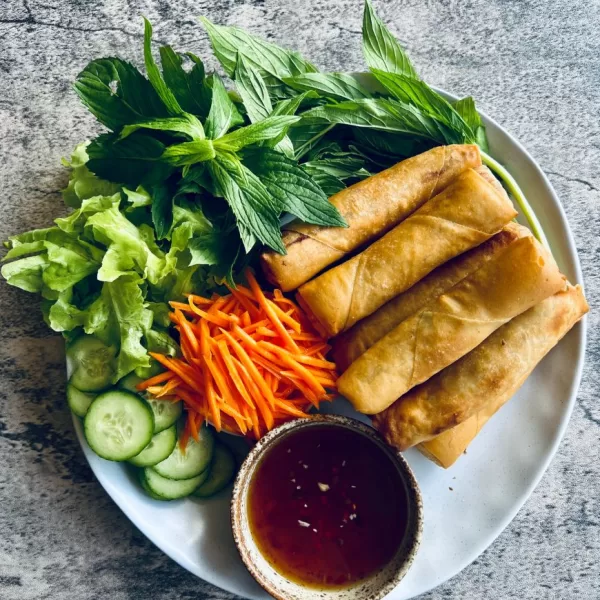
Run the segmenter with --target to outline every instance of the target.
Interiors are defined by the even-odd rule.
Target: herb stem
[[[513,196],[519,207],[526,218],[535,236],[542,244],[546,248],[550,251],[550,246],[544,232],[542,227],[526,197],[516,181],[506,168],[490,156],[481,150],[482,162],[492,170],[495,174],[499,176],[508,189],[509,193]]]

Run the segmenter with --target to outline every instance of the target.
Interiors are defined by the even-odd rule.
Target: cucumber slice
[[[153,436],[150,442],[140,453],[129,460],[130,463],[138,467],[143,467],[152,466],[164,460],[171,454],[175,447],[177,440],[177,435],[176,428],[174,425],[169,428]]]
[[[212,431],[203,425],[199,433],[199,443],[190,437],[184,453],[182,452],[179,444],[176,445],[174,450],[168,458],[152,467],[154,471],[163,477],[175,480],[183,480],[192,478],[197,476],[208,468],[212,459],[214,444],[214,437]]]
[[[181,402],[173,402],[169,400],[164,400],[151,398],[147,398],[147,401],[151,408],[154,414],[155,424],[155,433],[158,433],[172,426],[182,414],[183,407]]]
[[[150,398],[145,398],[153,411],[155,422],[154,434],[164,431],[173,425],[182,414],[183,407],[181,402],[173,402],[169,400],[165,400]],[[122,389],[129,391],[133,393],[140,394],[136,387],[143,379],[132,372],[120,380],[117,385]]]
[[[152,411],[149,406],[140,396],[119,390],[112,390],[101,394],[92,402],[84,419],[84,433],[90,447],[101,457],[113,461],[124,461],[130,459],[138,454],[148,445],[152,438],[154,429],[154,420]]]
[[[83,392],[76,388],[70,381],[67,385],[66,392],[67,400],[69,407],[74,414],[81,418],[85,417],[90,405],[97,395],[93,393]]]
[[[135,372],[132,372],[127,375],[118,381],[117,386],[121,389],[137,394],[140,393],[135,386],[140,383],[144,380],[136,375]]]
[[[79,390],[85,392],[98,392],[110,387],[112,378],[114,374],[114,362],[117,350],[115,346],[108,346],[93,335],[81,335],[67,348],[67,357],[71,370],[70,382]]]
[[[204,498],[214,495],[224,489],[231,481],[235,473],[236,467],[235,459],[231,450],[221,442],[217,442],[214,448],[213,459],[210,468],[210,472],[208,477],[205,482],[196,489],[192,494],[194,496]]]
[[[149,467],[143,470],[143,474],[145,485],[153,494],[163,500],[172,500],[182,498],[189,495],[200,485],[205,481],[208,476],[208,470],[207,470],[192,478],[181,480],[174,480],[163,477],[157,473],[154,469]]]
[[[144,473],[144,469],[139,471],[139,477],[140,483],[145,492],[152,498],[158,500],[164,501],[165,499],[152,491],[148,485]]]

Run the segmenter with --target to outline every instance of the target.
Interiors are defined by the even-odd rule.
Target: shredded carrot
[[[297,353],[299,352],[298,347],[288,332],[283,325],[278,315],[273,307],[273,303],[270,303],[258,285],[256,280],[249,270],[246,275],[251,290],[259,304],[264,311],[276,330],[280,335],[286,347]]]
[[[283,421],[310,416],[306,411],[313,406],[318,408],[321,401],[331,400],[337,385],[336,364],[324,358],[330,348],[300,308],[279,290],[271,292],[262,290],[251,271],[246,271],[247,286],[230,287],[227,295],[214,294],[209,298],[193,294],[187,295],[187,302],[169,302],[172,310],[169,316],[179,340],[182,356],[175,358],[160,353],[149,353],[166,371],[152,377],[136,386],[140,391],[144,390],[152,397],[183,402],[188,415],[179,442],[183,450],[189,439],[198,439],[203,421],[211,422],[218,431],[222,429],[257,439]]]
[[[159,384],[169,380],[175,377],[175,373],[169,371],[165,371],[142,382],[135,386],[140,392],[146,389],[151,386]]]

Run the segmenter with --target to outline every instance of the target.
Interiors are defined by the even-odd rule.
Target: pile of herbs
[[[169,334],[168,302],[192,291],[204,293],[226,282],[233,285],[243,268],[254,261],[259,250],[266,248],[283,254],[280,225],[282,215],[291,215],[309,224],[342,227],[347,224],[327,198],[356,181],[439,144],[474,143],[487,150],[486,133],[472,97],[450,103],[420,79],[409,58],[366,0],[363,25],[363,50],[372,81],[342,73],[323,73],[300,55],[264,41],[238,28],[219,26],[201,18],[227,80],[216,73],[206,74],[202,60],[191,52],[179,53],[169,46],[159,47],[160,67],[152,52],[152,26],[145,20],[144,54],[146,75],[122,58],[101,58],[88,63],[73,85],[81,101],[108,131],[76,148],[68,165],[72,174],[63,199],[74,211],[51,227],[11,237],[1,275],[11,284],[42,296],[44,315],[51,329],[73,336],[84,330],[120,348],[116,380],[134,369],[142,375],[150,366],[147,349],[174,354],[178,348]]]

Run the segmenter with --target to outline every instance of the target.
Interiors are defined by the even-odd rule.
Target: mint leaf
[[[245,233],[240,226],[243,241],[246,232],[245,242],[250,234],[275,251],[285,254],[285,249],[282,244],[279,226],[279,218],[280,210],[279,203],[272,197],[256,175],[255,175],[237,160],[218,155],[215,159],[207,164],[215,184],[217,195],[225,198],[234,214],[239,225],[245,228]]]
[[[304,59],[296,52],[290,51],[256,37],[237,27],[217,26],[204,17],[199,17],[209,35],[214,53],[228,75],[233,78],[235,73],[238,58],[238,54],[244,56],[259,72],[271,94],[279,97],[288,95],[285,91],[286,86],[280,81],[284,77],[291,77],[304,73],[317,71],[316,67]]]
[[[177,53],[169,46],[163,46],[159,49],[164,80],[184,111],[204,118],[207,116],[210,105],[209,98],[204,84],[205,76],[204,66],[200,58],[190,53],[186,54],[193,63],[191,70],[186,71],[183,66],[183,56]]]
[[[244,154],[243,161],[253,173],[257,175],[270,194],[280,202],[281,209],[292,214],[305,222],[325,226],[347,226],[345,221],[334,206],[329,202],[325,193],[295,161],[289,159],[277,151],[266,148],[258,148]]]
[[[168,177],[172,170],[169,165],[159,162],[165,148],[163,144],[156,139],[141,132],[137,132],[124,139],[119,141],[115,135],[105,134],[96,137],[87,148],[89,159],[87,165],[90,170],[100,177],[107,180],[134,186],[144,183],[151,184],[162,181]]]
[[[283,81],[292,88],[299,91],[314,91],[323,96],[344,100],[349,99],[369,98],[372,94],[357,81],[354,76],[343,73],[306,73],[296,76],[283,78]]]
[[[462,118],[469,127],[474,133],[476,143],[486,152],[488,152],[489,148],[486,131],[480,116],[476,108],[474,99],[471,97],[466,97],[453,103],[453,108]]]
[[[286,133],[292,124],[300,121],[301,117],[297,116],[270,116],[265,119],[241,128],[218,139],[214,143],[216,149],[223,149],[233,152],[237,152],[246,146],[259,143],[265,141],[279,141]]]
[[[165,83],[157,66],[153,58],[151,46],[152,30],[152,24],[144,17],[144,55],[146,70],[148,74],[148,78],[153,87],[163,103],[169,114],[174,116],[183,112],[183,111],[173,93]]]
[[[145,129],[180,133],[184,134],[193,139],[201,140],[205,138],[204,130],[200,121],[193,115],[188,113],[184,113],[179,116],[138,122],[133,124],[124,126],[120,134],[119,139],[123,139],[140,129]]]
[[[216,139],[222,136],[233,126],[243,123],[243,119],[228,94],[219,75],[214,74],[211,76],[212,88],[212,97],[210,110],[205,125],[206,136],[211,139]]]
[[[380,83],[397,99],[407,104],[417,107],[426,113],[442,122],[454,131],[462,138],[462,142],[469,142],[474,141],[475,135],[451,104],[421,80],[401,74],[389,73],[372,68],[372,72]]]
[[[463,135],[452,130],[435,118],[422,112],[415,106],[390,99],[378,98],[342,102],[334,105],[327,105],[314,108],[303,114],[307,117],[319,118],[331,124],[342,124],[407,134],[432,140],[440,144],[447,144],[462,143]]]
[[[266,118],[270,115],[273,109],[267,88],[262,79],[258,70],[245,58],[243,54],[239,54],[237,60],[235,74],[235,81],[236,87],[242,99],[251,122],[256,122]]]
[[[111,130],[116,131],[126,124],[144,119],[167,116],[167,112],[155,90],[146,78],[132,64],[117,58],[107,58],[92,61],[79,74],[74,85],[74,89],[82,102],[99,121]]]
[[[174,145],[167,147],[161,156],[161,160],[173,166],[182,166],[189,165],[213,159],[215,156],[215,150],[213,140],[198,140]]]
[[[367,63],[369,67],[392,73],[398,73],[413,77],[417,76],[416,72],[404,50],[375,12],[370,0],[365,0],[363,23],[363,52]]]

